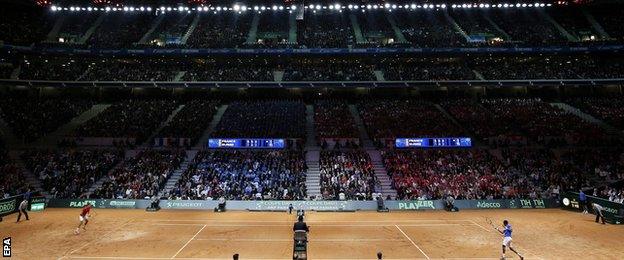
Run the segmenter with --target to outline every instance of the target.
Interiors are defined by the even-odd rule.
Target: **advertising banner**
[[[624,204],[614,202],[604,199],[592,196],[587,196],[587,208],[592,212],[593,212],[591,204],[594,203],[598,204],[603,207],[603,214],[606,220],[611,223],[616,224],[623,224]],[[575,192],[567,192],[562,195],[561,206],[563,209],[581,212],[583,210],[583,206],[579,200],[579,193]]]

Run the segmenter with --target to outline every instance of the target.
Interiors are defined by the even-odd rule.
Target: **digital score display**
[[[222,139],[209,139],[208,144],[208,148],[212,148],[247,149],[281,149],[285,148],[285,139],[238,139],[224,138]]]
[[[444,138],[397,138],[395,144],[396,148],[459,148],[472,147],[472,143],[471,138],[465,137],[446,137]]]

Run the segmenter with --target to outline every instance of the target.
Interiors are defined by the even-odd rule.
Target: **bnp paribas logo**
[[[15,209],[16,203],[15,199],[10,201],[0,203],[0,214],[9,213],[13,212]]]

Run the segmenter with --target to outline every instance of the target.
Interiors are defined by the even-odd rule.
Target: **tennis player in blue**
[[[525,259],[524,258],[523,256],[512,247],[512,234],[513,230],[511,226],[507,220],[503,221],[504,230],[500,230],[497,226],[495,229],[503,235],[502,250],[502,255],[501,259],[505,259],[506,248],[508,247],[510,250],[519,256],[521,260]]]

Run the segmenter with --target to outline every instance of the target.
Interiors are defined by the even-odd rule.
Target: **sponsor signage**
[[[592,196],[587,196],[587,207],[592,213],[593,211],[591,204],[594,203],[598,204],[603,207],[603,214],[606,220],[611,223],[616,224],[624,224],[623,217],[620,213],[624,208],[624,204],[612,202],[605,199],[600,198]],[[583,206],[579,199],[579,193],[575,192],[565,192],[561,200],[561,207],[568,210],[579,211],[583,211]]]
[[[16,212],[16,207],[17,201],[18,200],[9,198],[9,199],[4,200],[0,201],[0,215],[6,215]]]
[[[401,210],[413,210],[432,209],[442,209],[442,207],[436,207],[435,202],[436,201],[430,200],[418,200],[414,201],[398,201],[398,209]]]

